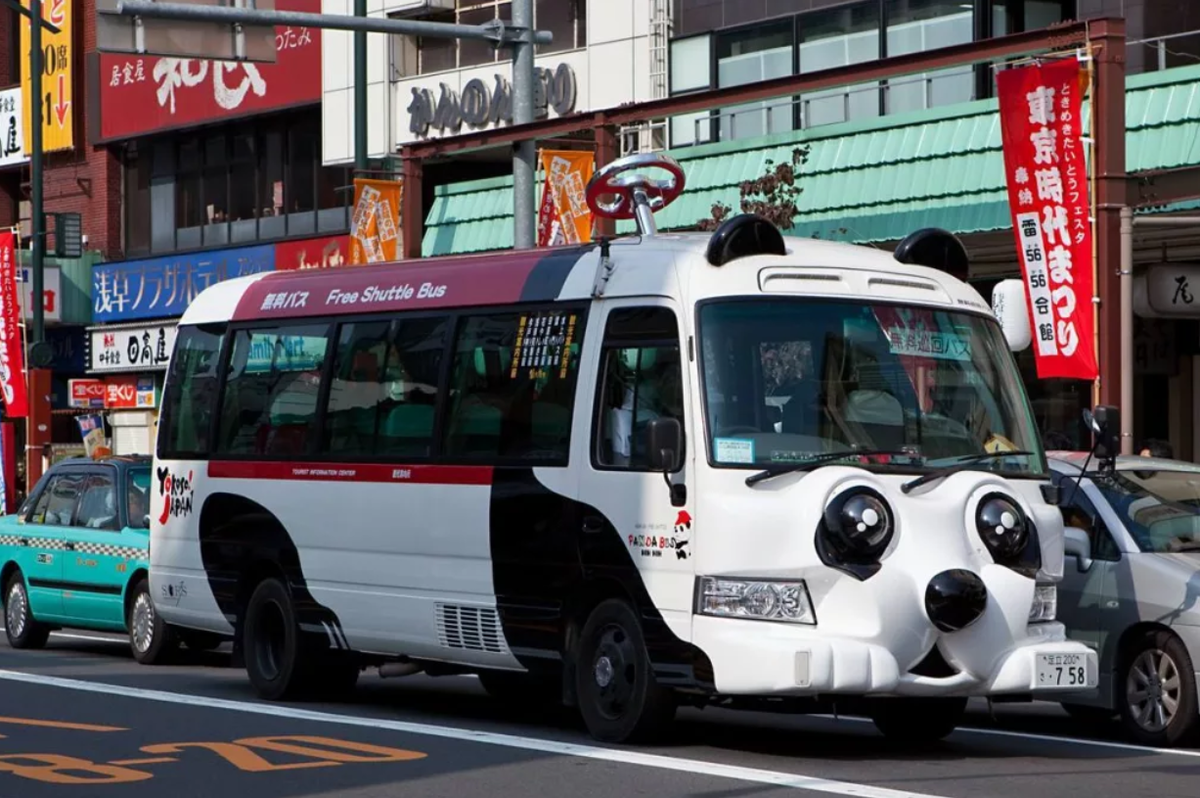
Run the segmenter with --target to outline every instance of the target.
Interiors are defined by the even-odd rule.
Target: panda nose
[[[981,617],[986,607],[987,599],[987,590],[981,578],[970,570],[952,569],[937,574],[930,581],[925,592],[925,606],[927,615],[936,628],[947,633],[965,629]]]

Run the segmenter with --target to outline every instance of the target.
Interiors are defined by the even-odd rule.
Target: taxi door
[[[62,598],[66,532],[70,527],[85,479],[84,474],[65,466],[50,475],[41,491],[32,504],[32,509],[18,528],[19,564],[26,578],[31,612],[37,620],[61,619],[64,615]]]
[[[139,550],[126,538],[137,534],[125,530],[119,503],[122,495],[118,489],[118,472],[112,465],[98,465],[89,469],[72,528],[66,530],[63,572],[64,587],[63,600],[64,613],[74,624],[90,627],[124,629],[123,590],[128,577],[129,561],[138,557]]]

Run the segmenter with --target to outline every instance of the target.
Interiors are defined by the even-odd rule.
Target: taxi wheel
[[[142,577],[133,587],[128,607],[126,620],[131,650],[136,661],[142,664],[151,665],[163,663],[177,649],[179,640],[175,629],[166,624],[157,612],[152,600],[148,580]]]
[[[38,649],[44,647],[49,638],[50,628],[34,619],[31,609],[28,595],[21,572],[17,571],[13,573],[4,591],[4,613],[6,636],[11,647],[15,649]]]
[[[1150,631],[1141,636],[1125,649],[1117,689],[1121,718],[1129,734],[1139,743],[1159,747],[1167,747],[1189,742],[1200,735],[1200,713],[1197,702],[1197,689],[1193,663],[1185,647],[1177,637],[1167,631]]]
[[[609,743],[648,742],[663,735],[675,718],[677,704],[673,693],[657,684],[638,619],[631,607],[622,600],[608,600],[595,607],[581,633],[575,670],[579,709],[588,730],[595,739]]]
[[[870,716],[876,727],[886,738],[919,744],[939,741],[954,731],[961,721],[967,705],[967,698],[890,698],[876,700],[871,707]]]

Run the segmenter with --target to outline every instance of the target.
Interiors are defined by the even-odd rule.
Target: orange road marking
[[[128,731],[127,728],[88,724],[43,720],[8,717],[0,717],[0,724],[21,725],[26,726],[52,728],[68,730],[102,732],[111,732]]]
[[[119,760],[113,760],[107,764],[118,766],[126,766],[147,765],[177,762],[179,759],[172,757],[159,757],[157,758],[150,758]]]

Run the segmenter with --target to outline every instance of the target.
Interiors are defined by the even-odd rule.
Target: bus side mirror
[[[677,419],[660,417],[650,420],[647,429],[647,448],[651,470],[667,474],[673,473],[679,468],[682,443],[682,427]]]
[[[992,305],[993,311],[1002,328],[1007,343],[1011,351],[1016,352],[1022,351],[1030,346],[1032,337],[1032,330],[1025,297],[1025,287],[1022,281],[1016,278],[999,282],[992,291]]]
[[[1087,572],[1092,565],[1091,548],[1091,542],[1087,532],[1076,527],[1065,527],[1064,532],[1064,554],[1068,557],[1075,557],[1078,571],[1082,573]]]

